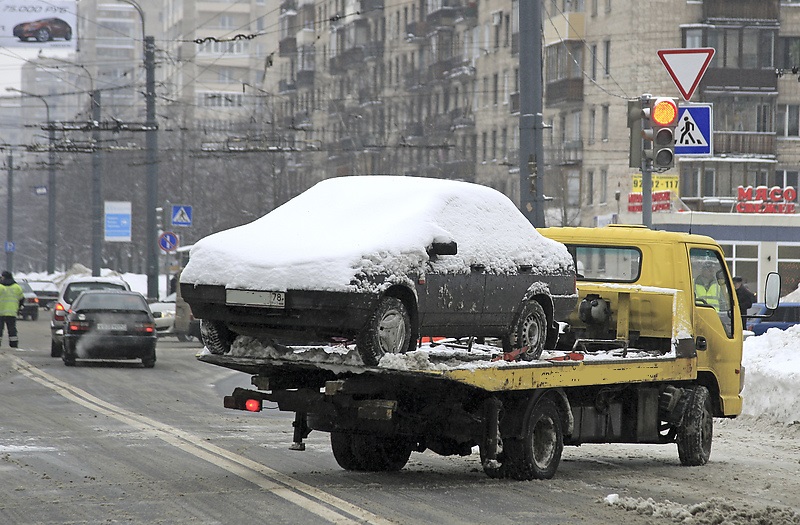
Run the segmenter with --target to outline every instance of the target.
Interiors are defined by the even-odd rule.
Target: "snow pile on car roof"
[[[225,285],[229,288],[284,290],[291,289],[352,290],[375,274],[396,275],[402,280],[410,269],[423,269],[429,258],[426,249],[434,242],[457,242],[458,255],[438,257],[433,263],[438,271],[467,273],[471,264],[483,264],[490,273],[512,272],[521,264],[532,264],[538,273],[549,274],[561,273],[572,267],[572,259],[562,244],[542,237],[510,200],[500,192],[481,185],[447,180],[396,176],[357,176],[327,179],[256,221],[206,237],[195,244],[190,253],[190,260],[181,277],[183,283]]]

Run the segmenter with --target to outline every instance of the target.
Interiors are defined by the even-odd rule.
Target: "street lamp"
[[[44,96],[28,92],[12,87],[7,87],[6,90],[12,92],[17,92],[25,96],[38,98],[45,104],[49,143],[48,172],[48,186],[47,190],[48,198],[48,224],[47,247],[47,265],[46,270],[49,275],[55,272],[55,217],[56,211],[55,207],[56,201],[55,158],[55,129],[51,120],[49,104]]]
[[[92,128],[92,141],[93,145],[92,156],[92,204],[91,209],[92,237],[92,276],[100,276],[102,261],[103,218],[102,199],[102,163],[101,154],[98,148],[100,137],[98,126],[101,116],[101,105],[100,92],[95,89],[94,79],[88,68],[81,64],[54,57],[47,57],[52,60],[83,69],[90,81],[90,97]]]
[[[157,240],[158,236],[156,210],[158,204],[157,133],[155,87],[155,45],[153,36],[146,36],[145,23],[145,17],[141,7],[133,0],[117,0],[135,7],[141,19],[144,53],[144,64],[146,75],[146,86],[145,90],[146,106],[146,161],[147,167],[146,190],[147,195],[146,199],[147,221],[145,240],[147,275],[148,280],[147,293],[148,298],[157,300],[159,296],[158,275],[158,251]]]

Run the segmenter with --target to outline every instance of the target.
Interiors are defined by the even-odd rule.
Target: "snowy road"
[[[259,415],[223,410],[220,400],[236,386],[247,386],[249,376],[197,362],[193,356],[198,347],[168,339],[159,342],[157,368],[148,371],[137,365],[86,365],[69,368],[50,356],[46,320],[20,323],[23,350],[0,349],[0,520],[8,524],[83,523],[247,524],[252,523],[420,523],[673,524],[800,524],[800,425],[788,425],[748,416],[732,421],[717,421],[711,463],[701,468],[680,467],[675,446],[593,445],[566,448],[556,479],[544,482],[519,482],[488,479],[481,470],[477,456],[446,459],[429,453],[414,453],[407,467],[399,473],[344,472],[334,462],[326,434],[311,433],[305,453],[288,451],[292,431],[290,415],[268,411]]]

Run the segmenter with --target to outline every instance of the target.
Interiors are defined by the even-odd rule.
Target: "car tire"
[[[354,437],[353,433],[341,432],[331,432],[330,436],[331,448],[335,459],[338,465],[345,470],[352,471],[359,471],[363,470],[363,464],[355,453],[353,445]]]
[[[534,299],[525,303],[513,327],[513,330],[510,336],[510,341],[512,348],[516,349],[523,348],[528,348],[522,355],[522,359],[527,360],[535,360],[540,357],[544,349],[547,336],[548,319],[541,304]]]
[[[51,339],[51,357],[57,358],[62,356],[62,346],[55,341]]]
[[[407,463],[413,449],[412,442],[401,436],[360,435],[352,435],[352,449],[356,459],[360,464],[360,470],[371,472],[391,472],[401,470]]]
[[[229,330],[227,326],[223,323],[218,321],[209,321],[203,320],[201,323],[201,330],[202,342],[212,354],[222,355],[230,351],[231,345],[237,334]]]
[[[37,311],[30,315],[30,319],[33,321],[37,321],[38,319],[38,311]]]
[[[693,393],[681,425],[678,427],[676,439],[680,462],[684,466],[700,466],[706,464],[709,460],[711,452],[713,435],[713,416],[711,399],[707,388],[703,386],[697,386]]]
[[[150,356],[142,358],[142,363],[144,368],[154,368],[156,361],[156,357],[154,351]]]
[[[35,38],[37,42],[46,42],[51,40],[51,35],[49,30],[45,28],[44,28],[37,30]]]
[[[368,366],[376,366],[382,357],[388,353],[404,353],[408,350],[411,337],[411,325],[410,316],[405,305],[400,299],[393,297],[383,297],[357,337],[356,346],[364,364]]]
[[[71,29],[67,29],[64,37],[65,41],[70,41],[72,38],[72,33]]]
[[[63,352],[61,356],[65,366],[75,366],[76,362],[75,356],[67,352]]]

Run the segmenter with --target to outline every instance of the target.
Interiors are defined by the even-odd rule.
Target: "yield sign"
[[[715,48],[692,48],[690,49],[671,49],[659,50],[657,53],[685,100],[689,101],[700,82],[715,52]]]

